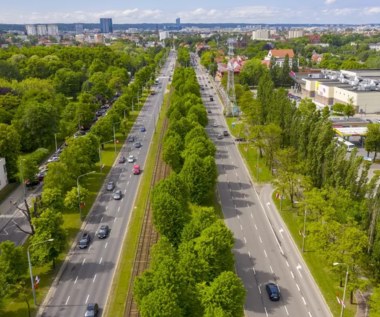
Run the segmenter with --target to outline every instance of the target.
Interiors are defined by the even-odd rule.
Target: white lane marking
[[[106,249],[108,245],[108,241],[105,245],[105,247]]]
[[[243,227],[244,226],[240,225],[241,231],[243,231]]]
[[[310,311],[308,313],[310,317],[312,317],[312,315]]]
[[[296,288],[297,286],[298,291],[300,291],[300,288],[297,282],[296,284]]]
[[[304,297],[302,295],[301,299],[302,298],[304,305],[306,305],[306,302]]]
[[[268,317],[268,313],[266,307],[264,307],[266,315]]]
[[[86,258],[84,258],[82,262],[82,264],[83,266],[86,260]]]
[[[301,278],[303,278],[302,273],[299,271],[303,268],[302,267],[299,263],[297,266],[297,270]]]
[[[244,236],[244,241],[246,245],[247,243],[247,241],[245,237]]]
[[[280,228],[279,231],[280,234],[283,239],[282,231],[283,233],[284,231],[284,229],[282,228]]]
[[[114,220],[114,224],[116,222],[117,218],[115,216]]]
[[[289,313],[286,306],[284,306],[287,316],[289,316]]]
[[[95,273],[93,280],[93,284],[95,282],[97,275]]]
[[[236,177],[238,177],[238,173],[236,171],[235,175],[236,173]]]
[[[103,216],[100,221],[101,223],[103,220]]]
[[[287,260],[286,259],[286,264],[289,268],[290,266]]]
[[[260,284],[259,286],[258,284],[258,288],[260,295],[261,293]]]
[[[265,257],[268,257],[265,249],[264,250]]]
[[[248,252],[249,258],[251,258],[251,254],[252,253]]]
[[[258,228],[256,224],[254,225],[256,230],[258,230]]]
[[[275,273],[274,272],[271,265],[269,265],[270,267],[271,273]]]
[[[126,188],[124,191],[124,194],[126,194]]]
[[[107,205],[105,209],[108,210],[108,206]]]
[[[253,214],[251,213],[250,215],[253,220]],[[255,224],[255,226],[256,226],[256,225]]]
[[[261,236],[259,236],[259,239],[262,244],[263,242]]]
[[[240,217],[241,216],[237,215],[237,218],[240,219]]]
[[[254,275],[256,275],[256,272],[254,267],[252,267]]]
[[[87,304],[87,303],[89,299],[89,295],[90,296],[88,293],[85,303]]]
[[[119,213],[120,212],[120,208],[121,208],[119,205],[117,212]]]
[[[129,184],[129,180],[126,185],[128,186]]]
[[[67,305],[70,298],[70,296],[68,296],[67,301],[66,299],[65,305]]]
[[[290,272],[293,279],[295,278],[294,275],[294,274],[291,270]]]
[[[76,284],[78,279],[78,276],[77,276],[74,282],[74,284]]]
[[[259,199],[259,201],[260,205],[261,205],[264,212],[264,214],[269,224],[271,230],[274,236],[276,242],[279,248],[282,255],[284,255],[284,252],[276,235],[273,228],[268,216],[263,205],[262,204],[260,198],[258,196],[257,192],[256,191],[256,195]],[[269,201],[267,204],[267,208],[270,210],[269,206],[271,205]]]
[[[102,260],[102,256],[99,262],[100,265],[102,261]]]

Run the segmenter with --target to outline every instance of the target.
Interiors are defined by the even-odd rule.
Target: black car
[[[79,248],[84,249],[82,248],[87,248],[89,246],[91,239],[89,234],[87,233],[83,233],[83,234],[79,242]]]
[[[223,132],[223,136],[228,136],[229,134],[227,130],[224,130]]]
[[[119,159],[119,163],[121,163],[121,164],[126,162],[126,158],[123,156],[122,155]]]
[[[132,136],[130,136],[127,138],[127,142],[134,142],[135,138],[134,140],[134,136],[130,135]]]
[[[136,142],[135,144],[134,142],[134,147],[136,148],[140,148],[142,146],[140,142]]]
[[[99,308],[97,303],[89,303],[87,306],[87,308],[84,316],[87,317],[94,317],[98,316]]]
[[[29,179],[25,181],[25,185],[27,188],[31,188],[36,186],[39,185],[40,181],[41,180],[37,179],[30,180]]]
[[[98,238],[103,239],[107,237],[108,237],[109,233],[110,230],[108,225],[101,225],[99,229],[97,234]]]
[[[280,297],[280,291],[277,285],[273,282],[270,282],[265,285],[266,289],[267,292],[270,300],[273,301],[279,301]]]

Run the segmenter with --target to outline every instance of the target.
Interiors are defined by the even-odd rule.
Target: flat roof
[[[340,128],[336,127],[332,129],[339,135],[343,137],[348,136],[366,136],[367,132],[367,127],[348,127]]]

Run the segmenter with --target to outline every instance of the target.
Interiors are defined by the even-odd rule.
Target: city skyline
[[[180,17],[182,23],[292,23],[299,23],[340,24],[344,23],[359,24],[380,23],[380,6],[377,0],[362,0],[359,5],[358,0],[318,0],[311,4],[302,3],[298,0],[283,1],[279,0],[255,1],[254,3],[250,0],[240,0],[236,2],[208,0],[206,4],[205,1],[194,0],[189,3],[184,3],[177,1],[169,0],[157,2],[149,0],[132,1],[110,0],[105,2],[85,0],[79,1],[67,0],[63,2],[43,1],[39,4],[25,0],[18,0],[17,3],[9,2],[2,4],[2,14],[0,18],[0,24],[64,23],[99,23],[99,19],[106,17],[112,18],[114,24],[143,23],[175,23],[175,19]]]

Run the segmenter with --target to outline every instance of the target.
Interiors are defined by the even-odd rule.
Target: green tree
[[[65,163],[59,162],[53,162],[49,164],[49,168],[48,172],[44,178],[44,182],[43,191],[47,189],[58,189],[63,193],[67,191],[70,187],[74,185],[75,179],[71,175],[68,168]]]
[[[67,209],[72,210],[77,210],[79,206],[79,203],[85,201],[88,196],[89,196],[89,192],[86,188],[80,187],[80,197],[78,197],[78,188],[74,186],[71,190],[66,193],[64,200],[64,205]]]
[[[0,123],[0,157],[4,157],[6,161],[7,170],[8,178],[11,180],[15,180],[16,174],[18,169],[17,164],[17,160],[20,150],[21,145],[20,144],[20,137],[16,129],[12,126],[5,124]]]
[[[375,161],[376,159],[377,153],[379,152],[380,148],[380,124],[374,123],[376,124],[368,124],[367,127],[367,133],[365,141],[365,150],[368,152],[375,152],[374,159]]]
[[[142,317],[179,317],[184,316],[181,308],[177,302],[177,295],[172,291],[168,288],[160,288],[155,290],[145,297],[143,299],[141,303],[140,310]]]
[[[7,283],[12,284],[12,285],[18,282],[27,272],[27,262],[25,254],[23,251],[22,247],[16,246],[13,242],[9,241],[5,241],[0,244],[0,269]]]
[[[173,133],[166,135],[163,145],[163,159],[174,171],[178,173],[181,171],[183,163],[183,159],[181,156],[181,154],[183,150],[183,141],[181,137],[178,133],[173,132]]]
[[[374,287],[372,294],[370,298],[370,309],[371,315],[376,316],[380,315],[380,287],[376,287],[375,289]]]
[[[61,190],[58,188],[44,188],[42,192],[42,202],[44,206],[55,210],[61,210],[63,206],[63,199]]]

